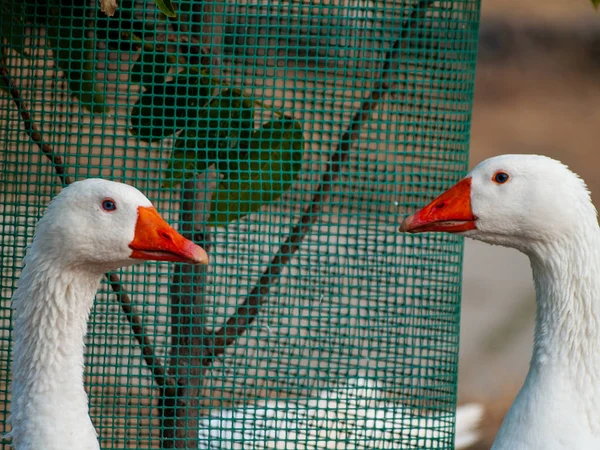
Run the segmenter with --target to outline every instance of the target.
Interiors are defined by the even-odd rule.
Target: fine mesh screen
[[[121,0],[109,19],[94,0],[33,1],[1,0],[0,121],[0,240],[2,264],[0,325],[0,434],[9,431],[11,338],[11,298],[20,273],[24,253],[47,203],[68,182],[97,176],[136,185],[178,230],[210,251],[209,269],[161,263],[138,265],[103,280],[87,327],[85,385],[90,397],[90,413],[103,449],[181,448],[220,449],[453,449],[457,373],[462,239],[435,234],[409,236],[398,233],[400,219],[458,180],[467,167],[479,10],[479,1],[369,0],[262,2],[204,0],[175,2],[176,17],[166,17],[153,1]],[[170,1],[159,4],[168,13]]]

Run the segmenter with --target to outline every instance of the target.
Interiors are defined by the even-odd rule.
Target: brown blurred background
[[[490,156],[506,153],[540,153],[562,160],[587,181],[597,207],[600,200],[600,14],[593,9],[589,0],[482,0],[482,14],[471,146],[471,166]],[[468,241],[466,245],[465,257],[459,386],[459,402],[477,400],[485,405],[484,439],[474,450],[489,449],[502,419],[527,373],[532,343],[535,303],[529,263],[525,257],[515,251]]]

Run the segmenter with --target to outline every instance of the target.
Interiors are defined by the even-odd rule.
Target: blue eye
[[[116,209],[116,203],[111,199],[106,199],[102,201],[102,209],[108,212],[115,211]]]
[[[509,176],[507,173],[503,172],[498,172],[494,175],[493,180],[493,181],[499,184],[503,184],[507,181],[509,180]]]

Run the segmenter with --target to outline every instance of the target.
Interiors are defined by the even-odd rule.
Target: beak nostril
[[[440,209],[445,207],[446,206],[445,202],[441,202],[435,205],[435,207],[436,209]]]
[[[164,230],[160,230],[162,231],[159,231],[159,235],[166,240],[173,242],[173,238],[172,238],[171,234]]]

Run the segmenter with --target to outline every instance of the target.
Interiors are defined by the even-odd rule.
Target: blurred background
[[[471,146],[471,167],[487,157],[505,153],[536,153],[548,155],[564,162],[588,182],[596,206],[600,207],[600,14],[594,11],[589,0],[482,0],[482,14]],[[485,404],[484,440],[475,449],[489,449],[503,417],[527,374],[532,345],[535,297],[528,260],[518,252],[467,240],[465,254],[459,385],[459,402],[477,400]]]

